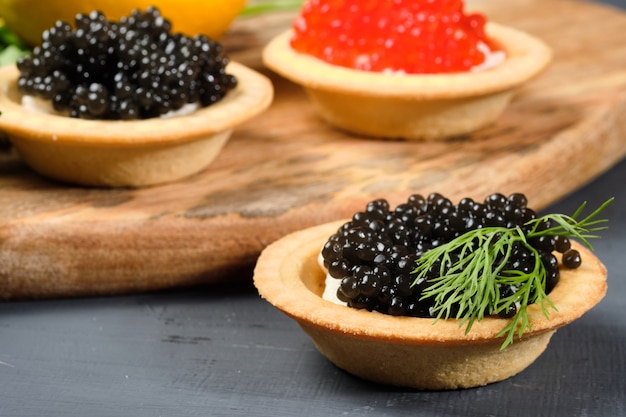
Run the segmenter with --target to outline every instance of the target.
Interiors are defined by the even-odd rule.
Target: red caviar
[[[485,34],[485,17],[480,14],[465,14],[463,0],[307,0],[293,25],[294,33],[290,46],[299,52],[309,54],[334,65],[369,71],[399,71],[407,73],[444,73],[468,71],[486,60],[484,45],[493,50],[497,49]]]

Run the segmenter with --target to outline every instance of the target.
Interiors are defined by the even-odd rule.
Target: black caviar
[[[435,267],[420,282],[415,282],[416,276],[412,274],[421,255],[430,249],[446,243],[468,231],[486,227],[501,227],[514,228],[519,226],[526,236],[531,228],[526,223],[537,218],[536,213],[527,206],[527,198],[519,192],[508,196],[498,193],[491,194],[481,203],[465,197],[455,205],[447,198],[436,192],[425,198],[420,195],[411,195],[406,202],[392,209],[386,200],[380,199],[369,202],[364,211],[355,213],[351,220],[340,227],[337,232],[328,239],[322,250],[324,265],[331,276],[342,280],[336,296],[351,307],[395,315],[404,315],[416,317],[435,317],[433,298],[422,298],[422,291],[429,286],[428,280],[440,275],[440,266]],[[527,239],[531,246],[537,251],[546,271],[544,292],[549,293],[559,281],[559,263],[554,251],[563,253],[562,265],[566,268],[577,268],[580,264],[580,254],[571,247],[569,238],[561,236],[546,235]],[[521,244],[515,246],[504,270],[531,273],[535,261],[536,253]],[[501,285],[499,289],[502,297],[510,296],[518,289],[514,286]],[[509,309],[498,314],[503,317],[512,317],[516,312],[516,307],[513,303]],[[553,226],[547,221],[539,224],[535,231],[546,230]]]
[[[95,119],[143,119],[157,117],[191,103],[207,106],[222,99],[226,93],[236,87],[237,79],[225,71],[229,60],[219,43],[203,35],[189,37],[179,33],[171,33],[171,23],[161,15],[158,9],[151,7],[145,11],[135,10],[129,16],[116,21],[107,20],[104,14],[98,11],[76,15],[74,28],[67,22],[59,21],[51,28],[43,33],[41,45],[34,48],[32,54],[19,60],[17,64],[20,74],[18,86],[23,93],[51,101],[55,110],[68,113],[72,117]]]

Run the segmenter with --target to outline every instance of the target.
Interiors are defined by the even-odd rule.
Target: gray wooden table
[[[593,208],[612,195],[617,198],[605,213],[611,227],[593,246],[609,270],[609,291],[604,301],[582,318],[557,332],[545,353],[524,372],[506,381],[475,389],[445,392],[425,392],[387,387],[364,382],[341,371],[322,358],[296,324],[261,299],[251,285],[228,288],[220,287],[119,297],[0,303],[0,417],[46,416],[50,417],[123,416],[355,416],[576,416],[613,417],[626,416],[626,245],[626,160],[581,190],[550,207],[547,211],[570,213],[584,200]],[[608,2],[626,8],[624,0]]]

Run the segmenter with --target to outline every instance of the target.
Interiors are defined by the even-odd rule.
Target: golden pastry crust
[[[238,78],[238,86],[217,103],[188,114],[173,117],[126,121],[90,120],[72,118],[26,109],[21,102],[22,95],[17,88],[18,69],[13,65],[0,69],[0,128],[8,134],[13,144],[27,164],[40,173],[59,180],[87,185],[120,186],[142,186],[176,180],[194,173],[204,168],[214,159],[228,139],[235,126],[259,114],[269,106],[273,97],[273,87],[266,77],[238,63],[230,63],[226,70]]]
[[[606,292],[606,269],[591,252],[574,242],[583,259],[582,265],[576,270],[561,270],[561,280],[548,296],[558,310],[550,310],[547,319],[538,305],[528,306],[528,312],[532,330],[503,350],[499,349],[504,339],[495,337],[506,325],[507,319],[489,317],[475,323],[467,335],[457,320],[439,320],[435,325],[433,319],[425,318],[397,317],[361,310],[357,310],[334,304],[321,298],[324,287],[325,273],[318,265],[317,260],[322,246],[344,221],[322,225],[291,234],[269,246],[262,253],[255,268],[254,282],[261,295],[276,307],[297,321],[311,337],[321,353],[338,366],[358,376],[381,383],[425,389],[448,389],[472,387],[502,380],[523,370],[543,352],[555,330],[578,318],[601,300]]]
[[[332,65],[314,57],[294,51],[290,45],[291,31],[284,32],[271,41],[263,51],[263,61],[271,69],[288,79],[301,85],[307,92],[315,108],[329,123],[349,131],[375,137],[414,139],[436,139],[465,134],[484,126],[497,118],[508,104],[516,87],[537,75],[547,66],[552,56],[550,48],[538,39],[523,32],[494,23],[488,23],[486,29],[490,37],[503,47],[507,55],[506,60],[499,65],[483,71],[447,74],[388,74],[356,70]]]

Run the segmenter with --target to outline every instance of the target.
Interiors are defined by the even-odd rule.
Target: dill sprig
[[[529,240],[542,236],[561,236],[577,239],[592,250],[589,239],[598,237],[597,232],[607,228],[601,225],[608,220],[595,218],[613,201],[612,197],[586,217],[578,220],[586,206],[585,202],[570,216],[559,214],[548,214],[527,222],[523,228],[487,227],[468,231],[449,242],[425,252],[417,261],[418,265],[413,272],[416,276],[414,285],[427,280],[427,286],[422,292],[422,299],[433,297],[436,320],[453,318],[460,319],[460,326],[466,324],[466,335],[471,329],[472,325],[486,317],[508,311],[515,304],[516,313],[496,337],[506,336],[501,349],[513,343],[516,334],[521,338],[526,330],[532,331],[527,312],[527,306],[536,303],[540,305],[545,316],[549,318],[549,308],[557,310],[545,292],[546,278],[546,269],[541,259],[539,251],[530,244]],[[521,245],[534,255],[534,265],[530,273],[508,269],[507,265],[515,247]],[[509,296],[501,296],[500,286],[514,286],[517,290]],[[432,271],[438,272],[438,278],[427,278]]]

